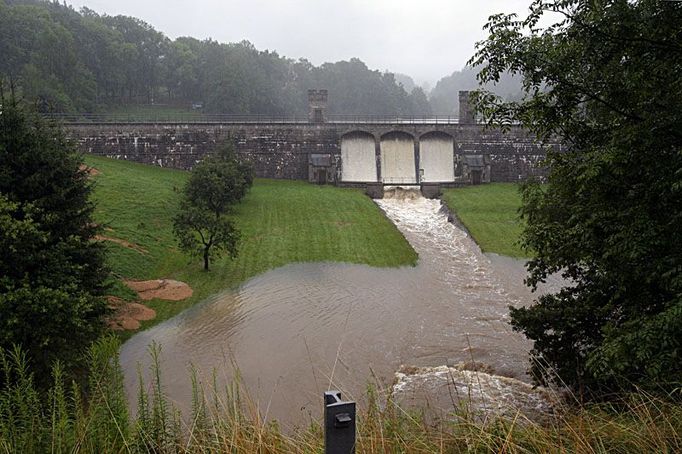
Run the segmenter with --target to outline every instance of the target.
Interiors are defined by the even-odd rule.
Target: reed
[[[239,379],[222,388],[214,382],[206,389],[199,384],[197,373],[193,371],[192,407],[189,415],[181,415],[173,408],[163,390],[163,379],[159,372],[159,346],[150,346],[153,367],[151,382],[139,388],[137,418],[131,417],[126,406],[122,372],[118,363],[118,339],[107,337],[94,344],[88,352],[89,378],[86,388],[67,382],[59,363],[53,367],[53,387],[43,395],[34,386],[27,359],[20,349],[0,352],[0,452],[7,453],[140,453],[144,452],[165,453],[318,453],[323,452],[323,433],[319,424],[284,432],[277,422],[264,422],[257,406],[242,389]],[[357,453],[426,453],[479,452],[532,453],[557,452],[601,453],[682,452],[682,406],[679,393],[664,399],[642,392],[621,396],[606,404],[585,406],[571,405],[547,423],[541,424],[527,420],[520,415],[510,419],[474,420],[464,409],[454,408],[449,421],[438,425],[428,425],[419,414],[399,408],[370,386],[367,391],[367,405],[359,412],[357,446]]]

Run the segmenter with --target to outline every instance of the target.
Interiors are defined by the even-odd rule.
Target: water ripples
[[[136,362],[148,366],[147,346],[153,339],[162,345],[162,371],[167,392],[185,409],[191,400],[188,368],[191,363],[209,377],[215,367],[222,382],[233,377],[231,362],[235,362],[251,395],[266,406],[270,416],[288,422],[303,423],[311,412],[318,414],[322,392],[330,382],[349,396],[360,396],[373,375],[388,385],[400,364],[431,365],[474,360],[486,363],[498,372],[524,377],[529,344],[508,326],[508,306],[522,304],[531,299],[518,280],[520,263],[514,261],[495,266],[478,248],[465,232],[448,222],[439,201],[410,196],[406,199],[388,198],[376,202],[403,233],[420,257],[417,267],[382,269],[359,265],[324,263],[295,264],[276,269],[250,280],[237,289],[224,292],[169,320],[131,338],[121,349],[121,361],[126,373],[126,384],[133,400],[137,387]],[[505,278],[507,268],[515,279]]]

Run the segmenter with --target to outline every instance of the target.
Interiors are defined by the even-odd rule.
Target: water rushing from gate
[[[522,264],[517,261],[485,257],[465,232],[448,222],[439,201],[401,192],[394,197],[376,201],[419,253],[419,266],[394,269],[382,269],[359,265],[328,263],[295,264],[276,269],[250,280],[237,289],[226,291],[130,339],[121,349],[121,361],[126,374],[127,389],[133,403],[138,385],[135,371],[138,361],[147,372],[149,363],[148,346],[153,340],[162,345],[162,374],[166,392],[185,410],[190,404],[190,363],[199,369],[204,383],[211,383],[214,368],[221,384],[233,379],[235,364],[251,396],[258,401],[263,415],[289,423],[302,423],[319,414],[322,392],[331,387],[341,389],[345,398],[360,397],[373,376],[388,385],[399,365],[437,365],[474,360],[488,364],[499,374],[522,377],[526,368],[529,343],[508,327],[508,304],[520,305],[531,299],[521,282]]]

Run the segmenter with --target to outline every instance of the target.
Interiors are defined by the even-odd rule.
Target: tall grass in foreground
[[[133,452],[186,453],[228,452],[239,453],[311,453],[323,451],[323,432],[318,424],[285,434],[275,422],[263,423],[253,402],[240,392],[239,384],[235,383],[224,389],[200,387],[195,375],[191,415],[181,415],[172,407],[164,394],[158,365],[159,349],[152,346],[153,377],[149,387],[141,386],[138,397],[138,417],[134,420],[128,413],[123,387],[123,376],[118,361],[118,342],[110,337],[95,343],[88,355],[90,371],[87,394],[76,384],[66,385],[60,365],[53,367],[53,387],[45,394],[36,390],[24,356],[18,349],[0,354],[0,452],[42,453],[46,452],[123,453]],[[380,405],[377,397],[370,387],[367,406],[359,416],[357,447],[358,453],[507,452],[634,452],[682,452],[682,404],[641,393],[623,397],[614,404],[571,409],[545,425],[536,424],[521,417],[477,423],[463,411],[453,411],[451,422],[435,427],[425,424],[419,416],[406,412],[392,404]]]

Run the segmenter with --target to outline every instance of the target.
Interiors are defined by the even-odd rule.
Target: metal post
[[[346,402],[341,400],[341,393],[338,391],[329,391],[324,393],[325,408],[324,412],[325,426],[325,454],[355,454],[356,423],[356,406],[355,402]]]

